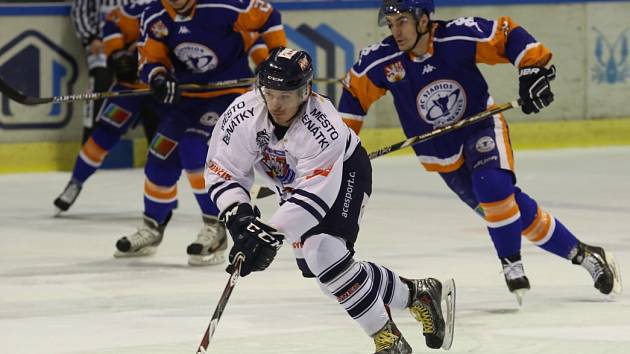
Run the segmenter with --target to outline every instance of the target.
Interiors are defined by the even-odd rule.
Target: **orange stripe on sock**
[[[494,202],[484,203],[480,203],[483,209],[485,219],[490,222],[497,222],[509,219],[519,213],[520,211],[516,202],[514,194],[513,194],[502,200]]]
[[[82,147],[82,152],[85,157],[89,158],[92,162],[96,164],[100,164],[108,153],[108,151],[99,146],[93,139],[91,136]]]
[[[145,179],[144,190],[146,195],[154,199],[160,200],[169,201],[175,198],[177,194],[177,187],[176,185],[168,187],[160,186],[153,183],[147,179]]]
[[[552,216],[538,207],[536,215],[533,221],[522,233],[529,241],[533,242],[537,242],[543,239],[547,234],[551,225]]]
[[[196,172],[192,173],[187,173],[187,176],[191,186],[194,189],[201,190],[205,189],[205,182],[204,177],[202,172]]]

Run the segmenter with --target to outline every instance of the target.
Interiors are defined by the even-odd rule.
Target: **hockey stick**
[[[433,130],[424,134],[412,137],[398,143],[385,147],[373,152],[368,155],[371,160],[390,153],[428,140],[440,135],[459,129],[495,115],[513,108],[518,107],[522,104],[522,100],[518,99],[517,100],[502,104],[500,104],[492,108],[461,120],[456,123],[439,128]]]
[[[244,258],[243,254],[239,254],[234,261],[234,268],[230,276],[213,314],[210,322],[206,330],[199,346],[197,350],[197,354],[206,354],[209,344],[218,325],[218,323],[226,306],[230,296],[239,278],[242,265]]]
[[[0,77],[0,93],[7,95],[12,100],[25,105],[35,105],[53,103],[61,103],[88,100],[96,100],[117,97],[122,97],[141,96],[153,93],[149,88],[108,92],[83,93],[59,96],[43,97],[28,96],[12,87]],[[254,82],[255,78],[246,78],[242,79],[221,81],[207,84],[184,84],[177,86],[184,91],[191,92],[251,86]],[[316,78],[314,82],[332,83],[341,81],[338,79]]]

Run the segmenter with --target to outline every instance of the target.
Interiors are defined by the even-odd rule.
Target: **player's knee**
[[[473,190],[477,198],[480,202],[491,202],[503,200],[513,194],[515,191],[513,176],[511,171],[495,168],[482,168],[474,171],[472,177]]]
[[[521,212],[521,218],[524,229],[528,228],[534,220],[536,216],[538,208],[537,202],[533,199],[523,192],[517,186],[515,193],[516,201],[518,205]]]
[[[303,252],[304,258],[309,269],[317,277],[320,282],[325,284],[335,278],[349,267],[354,261],[352,257],[352,252],[348,251],[344,241],[334,236],[323,234],[308,237],[303,244]]]

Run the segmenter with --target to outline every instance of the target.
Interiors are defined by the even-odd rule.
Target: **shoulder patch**
[[[434,41],[438,42],[454,40],[483,41],[489,41],[494,35],[497,25],[496,21],[492,21],[477,17],[462,17],[447,21],[438,21],[439,24],[438,29],[435,34]]]
[[[366,47],[361,50],[357,61],[352,68],[357,76],[361,76],[378,64],[403,54],[398,48],[392,36],[389,36],[381,42]]]

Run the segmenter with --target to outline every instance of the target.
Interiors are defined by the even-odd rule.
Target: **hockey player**
[[[94,128],[83,145],[76,160],[71,179],[63,191],[53,202],[59,213],[68,210],[76,200],[85,181],[98,169],[109,152],[129,129],[141,120],[148,141],[150,142],[155,134],[159,118],[154,110],[156,103],[150,96],[137,96],[135,97],[115,97],[104,100],[100,107]],[[107,16],[102,29],[104,50],[108,60],[108,67],[114,74],[116,79],[110,91],[143,88],[147,86],[138,82],[137,54],[136,45],[140,34],[139,19],[147,5],[139,2],[133,2],[126,5],[114,8]]]
[[[237,257],[244,257],[240,275],[245,276],[251,272],[264,270],[270,265],[283,242],[291,244],[300,270],[305,277],[315,278],[324,293],[336,299],[348,313],[374,340],[377,353],[411,353],[411,349],[388,314],[387,308],[408,309],[422,325],[426,343],[430,348],[451,347],[455,289],[452,280],[442,283],[434,278],[410,279],[399,277],[389,269],[371,262],[354,260],[354,246],[357,237],[361,215],[371,193],[371,164],[358,136],[346,126],[330,101],[311,90],[313,68],[307,52],[284,48],[272,50],[268,59],[259,66],[256,89],[238,97],[222,115],[210,141],[205,177],[210,196],[222,212],[221,216],[234,241],[229,257],[228,273],[233,271],[232,264]],[[254,181],[254,170],[276,191],[280,198],[280,206],[267,222],[261,221],[259,211],[252,206],[248,192]],[[450,297],[446,324],[442,314],[441,298],[447,292]]]
[[[141,80],[150,84],[155,98],[167,106],[162,110],[158,132],[150,145],[148,159],[145,168],[144,207],[143,224],[136,232],[117,241],[115,257],[143,256],[153,254],[162,240],[165,228],[176,204],[177,182],[183,169],[185,170],[200,208],[204,225],[193,243],[188,246],[189,265],[210,265],[224,262],[227,248],[225,228],[219,224],[217,216],[219,211],[210,198],[204,183],[203,172],[208,147],[207,142],[220,115],[237,96],[247,91],[248,87],[237,87],[205,92],[180,92],[178,84],[201,84],[246,78],[253,76],[248,64],[247,50],[257,41],[258,32],[269,49],[286,44],[286,38],[281,22],[280,13],[269,4],[261,0],[242,1],[232,0],[165,0],[151,4],[145,11],[141,25],[143,35],[139,49]]]
[[[369,106],[388,91],[392,93],[402,127],[407,137],[416,136],[486,110],[494,104],[486,82],[477,67],[478,63],[512,63],[519,71],[519,93],[524,114],[537,113],[551,103],[554,97],[549,82],[555,75],[555,68],[548,66],[553,54],[508,16],[494,21],[475,17],[460,18],[448,21],[433,20],[434,5],[432,0],[385,0],[380,10],[379,23],[388,26],[392,35],[380,42],[362,50],[360,57],[346,77],[339,109],[347,124],[358,132]],[[438,172],[449,187],[467,204],[485,219],[489,233],[501,262],[508,289],[515,294],[520,304],[522,294],[531,287],[521,260],[521,235],[545,250],[586,268],[592,277],[596,288],[603,294],[621,293],[620,275],[611,253],[602,248],[582,243],[559,221],[538,206],[537,202],[516,186],[514,162],[507,123],[502,114],[413,146],[415,153],[426,170]]]

